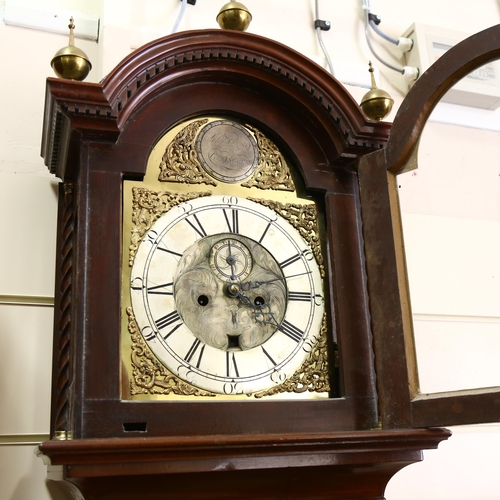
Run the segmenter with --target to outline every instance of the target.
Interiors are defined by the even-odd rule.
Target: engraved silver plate
[[[259,152],[256,140],[245,128],[234,122],[225,120],[220,120],[209,123],[202,128],[196,140],[196,149],[199,161],[207,173],[216,179],[228,183],[236,183],[247,179],[253,175],[258,165],[259,159]]]

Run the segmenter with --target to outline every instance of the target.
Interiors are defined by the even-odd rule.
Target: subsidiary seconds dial
[[[248,394],[267,389],[285,380],[297,370],[306,358],[320,331],[323,314],[323,287],[320,272],[309,246],[292,225],[268,208],[243,198],[212,196],[198,198],[176,206],[160,218],[146,234],[138,249],[131,272],[131,300],[137,323],[145,340],[155,355],[170,371],[189,383],[202,389],[221,394]]]

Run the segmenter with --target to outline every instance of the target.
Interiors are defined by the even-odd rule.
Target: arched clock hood
[[[293,149],[292,153],[299,157],[302,149],[312,143],[319,149],[317,164],[326,169],[332,164],[349,164],[359,156],[383,147],[389,134],[390,123],[369,121],[344,86],[315,63],[292,49],[272,40],[246,33],[224,30],[182,32],[153,41],[132,53],[98,84],[48,79],[45,125],[42,152],[48,167],[61,178],[72,173],[72,153],[79,141],[97,135],[110,141],[120,140],[143,107],[152,105],[164,111],[156,113],[162,122],[149,121],[143,139],[149,144],[165,129],[190,115],[222,112],[233,113],[262,124]]]

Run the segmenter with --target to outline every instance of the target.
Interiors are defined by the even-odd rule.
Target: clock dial
[[[219,278],[225,281],[238,281],[247,278],[251,271],[252,267],[252,256],[247,246],[233,237],[234,238],[225,238],[221,239],[214,244],[210,253],[210,266],[215,275]]]
[[[270,388],[292,375],[304,361],[320,330],[323,314],[323,290],[320,272],[309,246],[294,227],[269,208],[243,198],[219,196],[197,198],[176,206],[160,218],[146,234],[137,251],[131,274],[131,300],[137,323],[144,338],[155,355],[173,373],[196,387],[219,394],[248,394]]]

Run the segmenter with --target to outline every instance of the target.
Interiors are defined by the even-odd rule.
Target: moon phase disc
[[[256,140],[245,128],[234,122],[226,120],[219,120],[210,123],[202,128],[196,140],[196,148],[198,159],[205,170],[216,179],[228,183],[237,183],[249,178],[256,170],[259,160],[259,152]]]

